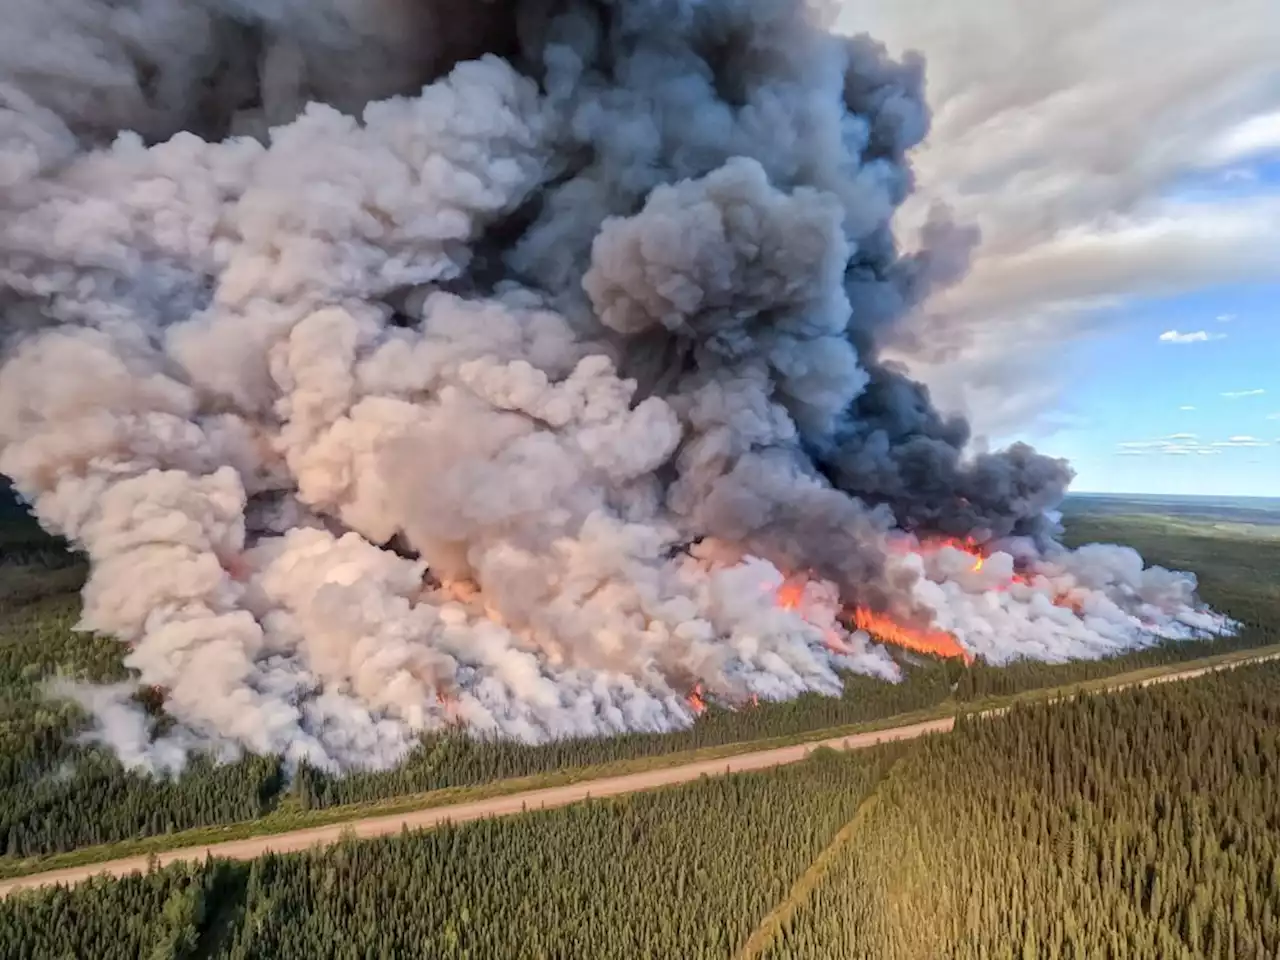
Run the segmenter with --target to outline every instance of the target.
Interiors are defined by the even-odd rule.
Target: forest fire
[[[67,686],[124,764],[177,773],[191,756],[285,755],[330,771],[396,768],[427,733],[451,727],[524,742],[680,728],[750,702],[837,693],[844,674],[893,681],[902,674],[889,645],[998,663],[1100,656],[1150,644],[1138,614],[1178,639],[1220,633],[1223,623],[1197,599],[1195,577],[1147,567],[1126,547],[1059,545],[1057,513],[1072,469],[1025,446],[989,451],[890,355],[917,338],[917,308],[962,276],[977,233],[944,217],[897,239],[894,220],[913,183],[910,154],[930,128],[922,61],[838,30],[799,0],[706,0],[692,15],[664,16],[633,2],[455,4],[493,9],[426,43],[379,41],[404,35],[403,10],[450,21],[455,8],[433,0],[276,4],[133,0],[163,13],[164,29],[121,32],[115,17],[58,17],[67,61],[49,69],[45,40],[32,47],[40,69],[0,67],[0,300],[21,329],[0,351],[0,472],[43,525],[89,558],[80,623],[126,643],[129,682]],[[133,684],[155,689],[172,726],[141,743]],[[333,29],[335,9],[361,12],[361,30]],[[99,104],[103,69],[122,94]],[[782,123],[778,138],[758,137],[763,115]],[[21,27],[44,37],[44,4]]]
[[[697,683],[686,698],[686,701],[696,716],[700,716],[706,711],[707,705],[703,695],[703,684]]]
[[[971,573],[981,573],[988,565],[988,557],[973,539],[944,538],[924,541],[920,545],[924,552],[934,553],[948,547],[966,554],[972,558]],[[1004,592],[1014,583],[1026,586],[1033,586],[1032,578],[1023,573],[1013,572],[1005,582],[991,584],[988,589],[997,592]]]
[[[974,572],[980,572],[986,565],[987,557],[981,550],[976,541],[971,538],[940,538],[924,540],[920,545],[922,552],[929,553],[936,553],[947,547],[968,555],[973,561],[970,569]]]
[[[804,582],[798,579],[790,579],[776,590],[777,604],[780,608],[787,610],[797,610],[802,602],[804,593]]]
[[[451,717],[455,715],[459,701],[458,695],[453,691],[448,689],[440,688],[436,691],[435,698],[437,704],[447,717]]]
[[[880,642],[927,654],[963,658],[967,664],[973,659],[952,634],[939,630],[918,630],[901,625],[888,616],[860,607],[848,610],[845,616],[854,629],[864,630]],[[775,592],[777,607],[793,611],[800,610],[806,589],[805,577],[790,577]],[[834,653],[847,653],[847,648],[836,631],[827,631],[825,646]],[[976,554],[974,571],[982,569],[986,558]]]
[[[851,621],[856,628],[864,630],[880,641],[916,652],[951,658],[956,657],[963,658],[967,665],[974,659],[959,643],[954,636],[944,631],[929,629],[922,630],[905,627],[886,616],[864,608],[855,608],[851,614]]]

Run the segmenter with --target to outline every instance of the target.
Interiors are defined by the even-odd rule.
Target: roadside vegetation
[[[1154,562],[1200,571],[1206,597],[1248,625],[1240,636],[1202,643],[1171,644],[1103,661],[1050,665],[1026,662],[999,668],[903,656],[905,680],[895,685],[849,675],[841,698],[811,696],[734,711],[712,708],[689,729],[672,733],[566,740],[537,746],[473,739],[453,733],[428,737],[395,771],[337,777],[305,766],[288,777],[280,759],[253,757],[223,767],[197,761],[174,780],[126,772],[112,756],[77,739],[86,720],[75,706],[47,695],[47,681],[58,676],[97,681],[126,681],[120,644],[74,630],[85,564],[62,544],[41,533],[20,508],[0,499],[0,876],[192,843],[203,843],[353,818],[363,804],[390,811],[452,802],[845,733],[878,724],[939,716],[1019,695],[1280,643],[1280,590],[1265,574],[1280,567],[1280,541],[1192,531],[1144,518],[1074,518],[1070,530],[1074,539],[1130,541]]]
[[[0,955],[20,957],[247,957],[392,956],[554,958],[667,957],[808,960],[1016,957],[1261,958],[1280,954],[1280,662],[1267,662],[1187,681],[1058,703],[1022,705],[1000,716],[961,721],[956,732],[849,754],[821,750],[797,765],[561,808],[236,863],[183,864],[141,875],[19,894],[0,903]]]
[[[826,753],[802,764],[758,774],[708,778],[673,789],[372,841],[349,841],[309,854],[265,857],[245,864],[209,863],[11,898],[0,905],[0,957],[62,957],[218,956],[308,960],[322,956],[724,958],[855,812],[893,761],[892,747],[859,754]]]

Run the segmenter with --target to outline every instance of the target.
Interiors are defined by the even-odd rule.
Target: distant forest
[[[1062,510],[1068,517],[1080,515],[1149,516],[1173,517],[1210,522],[1219,521],[1273,526],[1280,525],[1280,498],[1095,494],[1072,494],[1067,497]]]

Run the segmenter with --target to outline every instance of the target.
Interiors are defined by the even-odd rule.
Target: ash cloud
[[[190,750],[270,752],[335,768],[394,765],[421,733],[451,725],[529,740],[687,725],[692,685],[728,703],[840,690],[840,669],[896,678],[896,664],[866,633],[841,626],[851,604],[951,630],[966,648],[993,658],[1089,656],[1223,627],[1195,601],[1193,578],[1144,569],[1135,555],[1062,551],[1049,513],[1070,482],[1068,466],[1024,447],[974,454],[964,422],[938,414],[927,392],[879,354],[921,298],[961,277],[977,234],[936,209],[918,252],[901,254],[888,224],[913,187],[908,154],[929,130],[921,60],[893,61],[872,38],[837,36],[799,2],[336,2],[20,0],[0,60],[0,293],[7,342],[0,374],[0,465],[45,524],[90,554],[82,626],[118,636],[141,683],[161,689],[175,729],[151,742],[124,688],[67,689],[100,719],[98,734],[132,765],[173,770]],[[1015,591],[933,561],[932,536],[970,537],[1021,578]],[[799,604],[779,604],[778,589],[794,574],[810,580]]]

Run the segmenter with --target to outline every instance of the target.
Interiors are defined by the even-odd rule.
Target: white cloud
[[[1166,331],[1157,338],[1162,342],[1181,344],[1186,344],[1211,341],[1224,339],[1227,335],[1202,331],[1182,333],[1175,329]]]
[[[1218,323],[1228,323],[1233,322],[1236,318],[1236,314],[1220,314],[1215,318]]]
[[[1225,441],[1218,441],[1213,444],[1214,447],[1223,448],[1249,448],[1266,447],[1270,445],[1269,442],[1252,436],[1243,435],[1241,436],[1234,436]]]
[[[1237,399],[1255,397],[1265,395],[1267,391],[1264,389],[1251,389],[1249,390],[1235,391],[1225,392],[1221,394],[1224,398],[1233,399]]]
[[[948,202],[959,221],[978,224],[984,236],[969,277],[927,304],[914,323],[917,340],[898,351],[926,378],[943,404],[970,412],[980,430],[999,432],[1021,428],[1054,404],[1075,372],[1062,365],[1062,342],[1139,320],[1122,309],[1128,300],[1280,275],[1280,199],[1264,179],[1228,190],[1176,195],[1188,176],[1203,175],[1214,154],[1233,167],[1271,141],[1270,124],[1252,120],[1280,115],[1275,53],[1280,47],[1280,5],[1273,0],[1125,0],[982,0],[976,3],[939,3],[935,0],[843,0],[841,27],[882,37],[893,51],[920,49],[926,56],[935,121],[929,141],[914,156],[921,191],[899,218],[900,231],[907,240],[932,200]]]
[[[1189,412],[1197,410],[1197,407],[1193,405],[1184,405],[1179,407],[1179,411]]]
[[[1206,443],[1201,441],[1198,435],[1189,433],[1179,433],[1156,439],[1119,442],[1115,453],[1120,456],[1168,456],[1179,457],[1202,456],[1216,456],[1229,449],[1270,447],[1271,442],[1249,435],[1236,435],[1223,440]]]
[[[1205,163],[1211,167],[1280,153],[1280,110],[1252,117],[1233,127],[1211,143],[1205,154]]]

